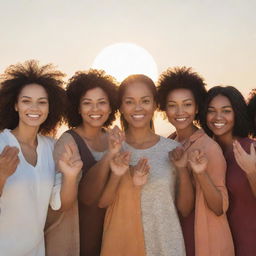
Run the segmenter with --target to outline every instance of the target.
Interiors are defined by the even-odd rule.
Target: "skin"
[[[177,136],[176,140],[182,143],[183,146],[177,148],[170,153],[170,158],[174,165],[177,171],[179,180],[178,185],[176,199],[177,207],[184,217],[188,216],[194,207],[195,201],[194,189],[192,183],[193,176],[198,181],[201,187],[208,206],[216,215],[222,215],[222,198],[221,194],[211,180],[211,179],[207,173],[207,167],[208,161],[205,155],[201,152],[197,150],[194,150],[188,154],[186,144],[186,142],[189,138],[198,128],[193,123],[193,121],[197,112],[197,105],[191,91],[187,89],[176,89],[171,91],[167,97],[166,112],[168,119],[175,127]],[[192,174],[189,170],[189,167],[192,171]]]
[[[12,132],[18,141],[20,145],[22,153],[26,161],[33,166],[35,166],[37,162],[37,154],[36,150],[38,145],[37,136],[40,126],[47,118],[49,111],[49,105],[48,96],[44,88],[37,84],[27,84],[21,91],[17,98],[17,102],[14,107],[19,116],[19,122],[17,127]],[[63,173],[64,179],[61,190],[62,208],[70,207],[70,198],[74,198],[76,194],[76,178],[81,168],[81,163],[80,159],[72,159],[74,153],[67,151],[63,156],[61,167],[59,171]],[[10,175],[11,175],[15,172],[19,162],[18,155],[18,149],[6,146],[0,156],[0,173],[1,178],[0,187],[1,192],[4,188],[4,184]],[[67,146],[67,150],[68,150],[69,146]]]
[[[236,161],[243,171],[245,172],[250,185],[250,187],[255,197],[256,197],[256,156],[254,146],[255,145],[251,144],[250,153],[245,152],[245,150],[241,147],[240,143],[236,140],[237,138],[232,135],[233,129],[235,122],[235,115],[231,104],[228,98],[221,95],[217,95],[209,104],[207,116],[207,125],[212,132],[213,132],[216,139],[224,151],[233,150]]]

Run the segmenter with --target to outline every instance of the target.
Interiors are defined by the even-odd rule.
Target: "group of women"
[[[168,69],[160,75],[157,86],[149,77],[141,74],[131,75],[118,85],[114,78],[99,70],[78,72],[70,78],[64,91],[63,74],[51,65],[40,66],[38,62],[33,60],[10,66],[1,77],[0,100],[0,254],[8,256],[186,256],[256,256],[256,155],[253,138],[256,134],[256,95],[252,92],[247,104],[240,91],[231,86],[215,86],[206,92],[204,80],[190,68],[185,67]],[[176,131],[165,138],[155,133],[153,120],[154,112],[158,109],[162,110]],[[56,142],[53,138],[58,128],[64,121],[70,129],[62,134]],[[119,111],[121,127],[110,128]]]

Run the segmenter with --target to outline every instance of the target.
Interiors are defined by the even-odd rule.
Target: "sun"
[[[141,47],[135,44],[131,43],[117,43],[106,47],[97,55],[92,65],[92,68],[105,70],[105,72],[113,76],[120,82],[129,75],[134,74],[143,74],[148,76],[154,81],[156,81],[158,75],[158,71],[156,63],[151,55],[148,51]]]

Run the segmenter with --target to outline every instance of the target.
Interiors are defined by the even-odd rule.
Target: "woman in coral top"
[[[206,99],[205,109],[202,118],[202,124],[208,134],[214,137],[221,147],[227,162],[227,172],[226,181],[229,194],[230,203],[227,215],[234,242],[236,256],[251,256],[256,255],[256,245],[255,241],[256,233],[256,223],[255,219],[256,213],[256,156],[254,146],[254,141],[248,138],[250,128],[250,124],[248,116],[246,103],[241,93],[235,88],[231,86],[223,87],[217,86],[210,89]]]
[[[203,102],[206,95],[205,85],[203,79],[189,68],[184,67],[180,68],[169,69],[160,76],[159,83],[158,92],[161,110],[165,111],[169,121],[175,127],[176,132],[169,136],[182,144],[169,155],[176,168],[178,177],[178,184],[176,194],[176,204],[181,216],[180,216],[185,242],[187,255],[208,256],[221,256],[234,255],[232,239],[227,220],[226,213],[228,206],[228,198],[225,184],[226,164],[223,154],[218,144],[205,134],[205,132],[196,125]]]

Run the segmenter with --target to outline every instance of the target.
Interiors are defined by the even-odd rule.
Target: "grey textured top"
[[[181,229],[174,202],[175,202],[175,181],[176,179],[174,167],[169,163],[168,153],[178,146],[178,143],[170,139],[160,137],[160,140],[153,146],[147,149],[136,149],[124,142],[124,150],[132,152],[131,165],[135,165],[140,158],[144,157],[148,158],[150,169],[150,174],[147,183],[143,187],[141,196],[142,218],[147,256],[185,256],[185,248]]]

